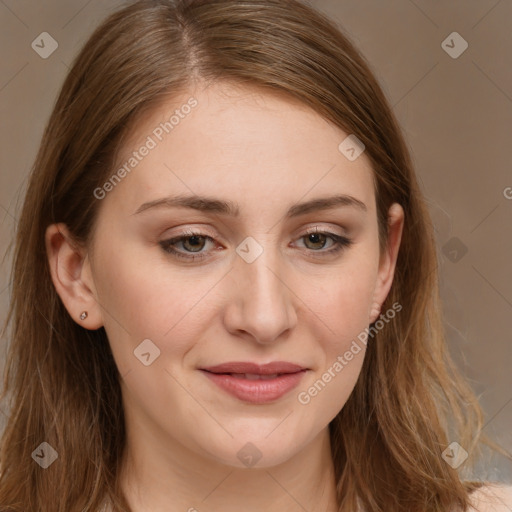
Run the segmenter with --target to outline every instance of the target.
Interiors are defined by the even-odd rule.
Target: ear
[[[89,259],[85,250],[74,242],[65,223],[51,224],[46,230],[45,242],[52,280],[58,294],[71,317],[80,325],[91,330],[97,329],[103,325],[101,310],[96,299],[96,294],[90,268]],[[88,312],[86,317],[83,321],[80,317],[83,311]]]
[[[403,209],[398,203],[394,203],[390,208],[388,212],[388,236],[387,245],[381,255],[379,265],[378,275],[373,297],[373,303],[370,315],[370,323],[376,322],[380,314],[381,307],[388,294],[392,284],[404,225],[404,214]]]

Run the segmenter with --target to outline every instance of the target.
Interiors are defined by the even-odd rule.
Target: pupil
[[[324,236],[320,233],[312,233],[310,234],[309,235],[309,241],[313,243],[314,244],[323,243],[320,241],[321,239],[322,236]],[[320,237],[320,240],[319,241],[318,237]]]
[[[198,244],[199,238],[203,238],[202,237],[195,235],[192,236],[188,237],[188,241],[187,243],[193,247],[198,247],[197,242]],[[190,244],[190,242],[192,239],[192,244]],[[201,248],[199,245],[199,249]]]

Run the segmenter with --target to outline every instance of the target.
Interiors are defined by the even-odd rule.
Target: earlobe
[[[369,323],[371,323],[375,322],[380,314],[381,310],[381,304],[377,302],[373,302],[370,314],[370,318]]]
[[[50,271],[54,286],[68,312],[75,322],[84,327],[92,330],[97,329],[103,325],[101,311],[96,299],[92,281],[88,284],[82,280],[85,272],[85,266],[89,264],[85,250],[77,245],[73,240],[66,225],[60,223],[51,225],[46,229],[45,241]]]
[[[402,206],[395,202],[388,210],[388,236],[387,245],[379,263],[379,268],[376,286],[374,291],[372,308],[370,314],[370,323],[375,322],[380,314],[381,307],[387,296],[391,287],[393,281],[404,224],[404,212]]]

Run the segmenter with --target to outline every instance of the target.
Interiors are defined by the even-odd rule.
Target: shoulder
[[[471,500],[472,506],[468,512],[512,512],[512,485],[488,483],[476,490],[471,495]]]

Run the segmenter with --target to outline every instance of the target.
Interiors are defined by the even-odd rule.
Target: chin
[[[230,467],[244,469],[263,469],[277,466],[289,460],[297,451],[299,447],[293,446],[285,446],[281,443],[270,442],[264,436],[251,440],[239,440],[235,437],[227,446],[221,447],[217,450],[213,450],[210,445],[207,451],[210,457],[219,463]]]

